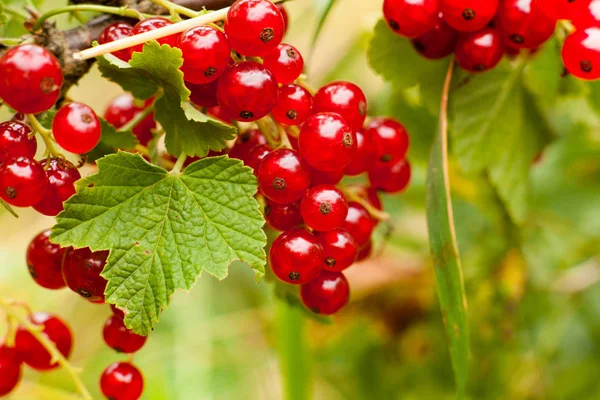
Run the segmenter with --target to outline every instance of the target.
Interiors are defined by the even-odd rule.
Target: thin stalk
[[[55,157],[61,157],[62,155],[56,148],[53,141],[52,132],[41,125],[37,119],[33,114],[26,114],[27,119],[34,129],[42,138],[45,144],[46,148],[46,155],[50,154]]]
[[[5,13],[21,19],[26,20],[30,18],[30,16],[24,11],[18,8],[8,5],[5,4],[3,9]]]
[[[20,44],[24,41],[20,38],[0,38],[0,44],[6,46],[10,47],[11,46],[15,46]]]
[[[136,115],[136,116],[120,128],[119,127],[118,131],[124,131],[133,130],[139,124],[149,115],[154,111],[154,102],[153,104],[149,106]]]
[[[186,16],[192,18],[196,17],[202,14],[202,12],[198,12],[190,9],[186,7],[175,4],[167,0],[150,0],[151,2],[160,6],[168,10],[171,15],[174,16],[178,14]]]
[[[174,166],[171,170],[171,174],[176,174],[180,173],[181,170],[187,158],[187,157],[186,153],[182,153],[178,158]]]
[[[349,202],[354,202],[358,203],[366,209],[370,216],[380,221],[386,221],[390,220],[390,214],[382,211],[373,206],[367,199],[361,196],[357,191],[352,189],[352,188],[341,185],[338,185],[338,188],[342,191]]]
[[[40,16],[33,27],[33,31],[38,31],[46,20],[54,16],[66,13],[70,13],[82,11],[87,11],[118,15],[125,17],[136,18],[141,20],[150,15],[143,14],[136,10],[128,7],[116,7],[96,5],[83,5],[72,5],[54,9]]]

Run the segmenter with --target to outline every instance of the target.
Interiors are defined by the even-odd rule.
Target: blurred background
[[[142,399],[283,399],[288,392],[288,399],[407,399],[454,399],[453,376],[435,291],[435,281],[429,253],[425,215],[425,168],[437,120],[409,92],[396,93],[369,69],[366,53],[373,28],[381,16],[381,0],[342,0],[335,2],[315,45],[311,43],[320,16],[329,1],[297,0],[285,4],[292,21],[285,41],[297,47],[305,57],[310,84],[317,86],[336,79],[350,80],[363,88],[369,100],[369,114],[395,116],[409,128],[412,144],[409,156],[414,168],[412,184],[404,194],[383,199],[393,220],[379,226],[372,259],[353,266],[348,272],[351,288],[351,303],[330,321],[319,321],[275,298],[270,282],[255,283],[251,270],[242,264],[231,265],[229,278],[220,282],[205,273],[190,293],[178,292],[145,346],[133,359],[145,375],[146,389]],[[531,169],[531,215],[524,227],[513,226],[486,177],[465,177],[452,159],[451,167],[454,212],[468,298],[472,346],[469,394],[475,399],[600,399],[600,272],[600,145],[598,116],[574,96],[562,98],[552,124],[559,137],[546,148]],[[52,292],[39,287],[31,280],[25,264],[25,248],[36,233],[53,225],[53,221],[30,210],[19,210],[19,220],[1,209],[0,214],[0,295],[28,302],[34,310],[54,312],[69,322],[75,334],[75,346],[71,362],[82,370],[82,378],[96,398],[101,398],[97,380],[108,363],[126,358],[107,348],[102,339],[102,326],[110,314],[109,306],[90,304],[68,290]],[[24,381],[9,399],[75,399],[74,386],[68,374],[61,370],[43,374],[26,369]],[[95,68],[69,94],[72,99],[85,102],[101,114],[111,98],[121,93],[121,88],[102,79]],[[42,11],[64,5],[66,1],[47,0],[36,3]],[[55,19],[60,27],[76,26],[77,22],[64,15]],[[581,134],[561,137],[562,133],[575,130]],[[10,116],[2,109],[0,116],[6,120]],[[7,327],[1,322],[0,336]]]

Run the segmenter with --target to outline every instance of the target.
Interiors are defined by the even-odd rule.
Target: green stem
[[[8,5],[4,5],[3,8],[4,12],[15,17],[25,20],[29,19],[30,17],[26,12],[18,8]]]
[[[154,3],[168,10],[171,15],[180,14],[192,18],[196,17],[200,15],[204,14],[204,12],[197,12],[186,7],[175,4],[167,0],[150,0]]]
[[[0,44],[6,46],[15,46],[20,44],[24,41],[20,38],[0,38]]]
[[[178,158],[174,166],[171,171],[172,174],[179,174],[187,158],[187,154],[186,153],[182,153]]]
[[[309,400],[312,396],[312,380],[310,368],[311,360],[311,356],[307,341],[307,322],[301,310],[283,301],[277,300],[277,327],[278,349],[280,368],[283,380],[284,394],[286,400]]]
[[[154,111],[154,103],[151,104],[151,105],[146,108],[141,112],[138,114],[131,120],[120,128],[119,127],[118,131],[125,131],[132,130],[139,124],[149,115]]]
[[[53,141],[52,132],[41,125],[41,124],[33,114],[26,114],[27,119],[34,129],[42,138],[45,144],[46,148],[46,155],[50,154],[55,157],[60,157],[61,154],[56,148]]]
[[[136,18],[141,20],[150,15],[143,14],[136,10],[125,6],[121,7],[116,7],[96,5],[71,5],[52,10],[40,16],[33,28],[33,31],[38,31],[46,20],[54,16],[65,13],[69,13],[81,11],[87,11],[118,15],[125,17]]]

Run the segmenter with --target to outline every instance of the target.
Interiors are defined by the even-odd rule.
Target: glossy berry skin
[[[109,252],[107,251],[101,251],[93,252],[88,248],[75,249],[69,248],[66,252],[63,261],[62,268],[62,272],[65,282],[70,289],[93,303],[103,303],[105,298],[104,292],[106,288],[107,282],[100,274],[104,268]]]
[[[16,334],[15,347],[24,363],[37,370],[42,371],[53,369],[58,367],[59,363],[52,363],[51,356],[39,341],[23,327],[19,327]],[[41,327],[41,331],[56,347],[65,358],[69,358],[73,344],[73,339],[71,331],[67,324],[56,316],[47,313],[39,312],[30,316],[30,322]]]
[[[81,103],[69,103],[61,108],[55,115],[52,126],[52,131],[57,142],[63,149],[76,154],[83,154],[92,150],[99,142],[101,135],[101,127],[100,122],[95,112],[88,106]]]
[[[323,248],[323,269],[330,271],[335,271],[340,272],[348,268],[356,261],[358,254],[358,244],[352,235],[346,230],[338,228],[327,232],[319,232],[317,236],[319,237]]]
[[[458,39],[458,31],[448,25],[440,15],[437,20],[433,28],[416,38],[412,39],[412,44],[416,51],[426,58],[431,59],[441,59],[446,57],[453,53],[455,45]]]
[[[266,221],[273,229],[280,231],[286,231],[291,229],[300,224],[302,220],[300,212],[300,206],[298,202],[287,204],[280,204],[267,200],[264,209],[264,213]]]
[[[27,44],[9,48],[0,58],[0,97],[7,104],[18,112],[36,114],[49,110],[58,99],[63,81],[63,76],[61,67],[56,57],[43,47],[32,44]]]
[[[411,173],[410,165],[407,160],[400,160],[390,164],[385,164],[377,163],[375,167],[369,172],[369,179],[373,187],[388,193],[397,193],[405,189],[408,185],[410,181]]]
[[[172,22],[165,18],[161,17],[150,17],[152,18],[147,18],[137,23],[133,28],[131,34],[133,36],[142,33],[154,30],[162,27],[167,26],[172,24]],[[172,47],[176,47],[176,45],[179,35],[177,34],[164,37],[157,40],[160,45],[166,44]],[[143,44],[132,47],[128,49],[131,55],[135,52],[143,52]]]
[[[122,319],[115,315],[112,315],[106,322],[103,329],[103,338],[107,345],[119,353],[125,353],[129,354],[134,353],[141,349],[146,342],[147,338],[148,337],[135,334],[134,332],[126,328]]]
[[[392,118],[382,117],[372,119],[366,127],[365,135],[373,141],[375,149],[375,158],[378,162],[387,163],[403,159],[406,155],[409,145],[409,136],[404,126]]]
[[[500,61],[504,51],[498,30],[494,28],[485,28],[479,31],[460,34],[455,50],[455,56],[458,65],[465,70],[471,72],[482,72],[494,68]]]
[[[246,164],[251,150],[258,145],[263,145],[267,143],[265,136],[257,129],[250,129],[237,136],[234,143],[229,152],[229,158],[236,158],[242,160]]]
[[[133,365],[127,362],[115,362],[107,367],[102,374],[100,381],[100,387],[103,394],[110,400],[136,400],[140,398],[143,392],[144,386],[144,379],[140,371]]]
[[[368,242],[360,247],[358,253],[357,262],[363,261],[364,260],[368,258],[372,255],[373,247],[372,240],[369,240]]]
[[[29,207],[39,202],[45,195],[48,184],[48,180],[44,170],[40,164],[31,158],[23,157],[16,157],[4,163],[0,166],[0,197],[9,204],[18,207]]]
[[[268,199],[281,204],[288,204],[300,200],[310,185],[310,167],[300,156],[297,151],[283,148],[272,152],[263,159],[258,171],[258,182],[260,190]]]
[[[258,170],[262,161],[271,151],[271,150],[267,145],[261,144],[256,146],[249,152],[244,164],[253,169],[254,176],[258,174]]]
[[[184,61],[181,70],[184,74],[185,81],[197,84],[206,84],[219,78],[225,70],[229,63],[231,50],[227,41],[225,34],[211,27],[203,26],[194,28],[183,33],[178,39],[176,45],[182,52]]]
[[[51,231],[48,229],[37,234],[30,243],[27,249],[26,256],[26,260],[29,272],[36,283],[42,287],[49,289],[60,289],[66,286],[62,274],[62,261],[65,249],[58,245],[50,242],[49,237]]]
[[[279,10],[281,13],[284,23],[284,33],[287,32],[287,31],[289,27],[289,17],[287,12],[283,3],[277,3],[276,6]]]
[[[453,28],[462,32],[471,32],[479,30],[487,26],[494,17],[498,8],[499,0],[439,0],[440,4],[440,10],[445,21]]]
[[[343,274],[339,272],[322,271],[320,275],[314,280],[301,286],[300,292],[302,301],[305,306],[317,314],[331,315],[337,312],[347,304],[350,292],[347,280]]]
[[[213,106],[215,107],[210,107],[206,109],[207,114],[221,121],[226,123],[231,124],[235,117],[234,112],[224,107],[218,106]]]
[[[534,49],[540,46],[551,37],[555,29],[556,21],[546,15],[540,10],[538,5],[539,1],[533,0],[503,0],[499,5],[497,14],[495,18],[495,24],[501,35],[502,42],[510,42],[512,47],[521,48]]]
[[[301,155],[313,168],[324,171],[328,171],[339,170],[346,167],[355,155],[356,151],[356,135],[339,114],[328,112],[323,112],[315,114],[308,118],[301,129],[299,137],[299,146]]]
[[[306,89],[298,85],[293,84],[289,85],[284,85],[279,88],[279,93],[277,102],[272,111],[272,114],[276,121],[285,125],[299,125],[305,122],[310,115],[313,103],[313,97]]]
[[[438,0],[385,0],[383,7],[383,14],[389,26],[396,34],[410,38],[414,38],[422,35],[434,27],[438,13],[439,4]]]
[[[138,106],[135,101],[134,97],[128,93],[124,93],[112,99],[104,113],[104,119],[116,128],[120,128],[130,121],[144,110],[144,106]],[[141,145],[146,146],[153,136],[152,129],[156,128],[156,124],[153,112],[138,124],[133,131]],[[149,100],[145,106],[149,104],[153,100]]]
[[[600,28],[595,26],[577,30],[568,36],[564,42],[562,50],[562,58],[566,69],[573,75],[578,78],[586,80],[594,80],[600,78]]]
[[[9,347],[5,345],[0,345],[0,397],[6,396],[17,386],[21,379],[22,371],[22,362],[15,348]]]
[[[263,65],[271,71],[279,84],[292,84],[301,74],[304,67],[304,61],[302,56],[296,48],[288,44],[279,44],[276,48],[268,52],[263,58]]]
[[[318,170],[311,167],[311,186],[314,187],[320,185],[335,185],[339,183],[343,179],[344,175],[344,170],[324,171]]]
[[[28,126],[20,122],[8,121],[0,124],[0,164],[13,158],[21,156],[29,158],[34,158],[37,148],[37,142],[31,130]]]
[[[217,92],[218,84],[218,79],[206,84],[197,85],[187,82],[186,87],[191,91],[190,97],[190,101],[195,105],[199,107],[213,107],[218,106]]]
[[[561,19],[572,20],[582,13],[585,12],[592,1],[588,0],[544,0],[542,1],[538,0],[537,5],[544,14],[556,21]]]
[[[273,273],[281,280],[287,283],[294,284],[303,284],[311,281],[317,277],[321,271],[322,259],[322,247],[317,237],[313,234],[303,229],[295,229],[284,233],[275,240],[270,251],[269,260]]]
[[[225,29],[231,47],[240,54],[247,56],[257,56],[262,57],[279,45],[283,37],[285,30],[285,25],[283,17],[277,6],[266,0],[238,0],[230,7],[225,24]]]
[[[344,172],[346,175],[353,176],[359,175],[369,170],[374,164],[377,158],[377,150],[371,135],[369,135],[361,130],[355,132],[357,149],[355,155],[350,162],[345,168]]]
[[[313,109],[315,113],[322,112],[329,112],[338,113],[354,131],[359,130],[363,126],[367,113],[367,103],[366,98],[362,90],[356,85],[352,83],[343,81],[339,81],[324,86],[316,93],[314,98]]]
[[[341,227],[344,223],[348,210],[348,203],[342,192],[338,189],[331,185],[319,185],[308,190],[302,199],[301,204],[301,214],[305,224],[318,231],[329,231]]]
[[[133,26],[127,23],[123,22],[117,22],[110,25],[104,29],[98,38],[98,43],[103,44],[111,42],[131,36],[132,32]],[[131,55],[129,49],[125,49],[110,53],[123,61],[128,62]]]
[[[358,203],[354,202],[350,202],[348,206],[348,211],[345,222],[342,228],[349,232],[356,241],[359,247],[365,244],[370,240],[374,227],[374,223],[370,215],[364,207]]]
[[[219,105],[225,108],[233,114],[238,121],[247,122],[258,120],[268,114],[273,108],[277,102],[278,88],[275,78],[271,72],[262,65],[252,61],[248,61],[235,64],[227,68],[219,81],[217,93]]]
[[[600,22],[600,1],[596,0],[591,0],[593,1],[588,1],[584,9],[580,11],[572,17],[572,21],[576,28],[585,28],[591,26],[598,25]]]
[[[46,193],[42,199],[32,207],[42,214],[49,216],[57,216],[64,208],[63,203],[76,193],[74,183],[82,177],[78,170],[73,164],[66,160],[60,159],[51,159],[48,166],[48,161],[45,159],[40,162],[45,171],[48,182]]]

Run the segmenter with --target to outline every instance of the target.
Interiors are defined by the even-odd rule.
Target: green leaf
[[[451,66],[448,71],[440,113],[440,123],[438,133],[433,146],[427,176],[427,194],[426,198],[428,226],[431,252],[433,259],[436,275],[437,291],[454,371],[459,400],[464,396],[468,376],[469,344],[469,332],[466,312],[467,304],[464,286],[462,268],[455,233],[452,206],[450,198],[450,186],[448,174],[447,133],[447,102],[452,70]]]
[[[136,137],[131,130],[123,131],[119,131],[112,125],[102,118],[99,118],[102,129],[102,133],[100,141],[95,148],[90,151],[87,155],[89,161],[94,161],[108,154],[114,153],[115,149],[133,149],[139,143]]]
[[[552,104],[557,100],[558,96],[564,68],[561,55],[561,45],[556,37],[552,37],[539,51],[534,54],[532,59],[527,64],[524,70],[524,77],[523,82],[529,91],[536,96],[536,99],[546,104]]]
[[[163,169],[148,163],[140,155],[121,152],[97,160],[99,172],[77,182],[77,193],[65,203],[65,210],[58,215],[57,224],[53,229],[52,240],[64,246],[89,247],[93,250],[111,250],[103,275],[109,282],[106,291],[106,301],[126,311],[125,324],[137,333],[146,335],[158,320],[161,310],[168,306],[171,297],[177,288],[190,290],[202,270],[220,279],[227,277],[229,264],[235,260],[242,260],[255,270],[257,279],[264,274],[266,236],[262,229],[264,221],[257,202],[253,197],[257,189],[256,179],[250,170],[239,161],[225,157],[206,158],[189,165],[183,173],[169,173]]]
[[[0,26],[2,26],[8,21],[9,17],[5,14],[4,10],[4,6],[2,2],[0,2]]]

